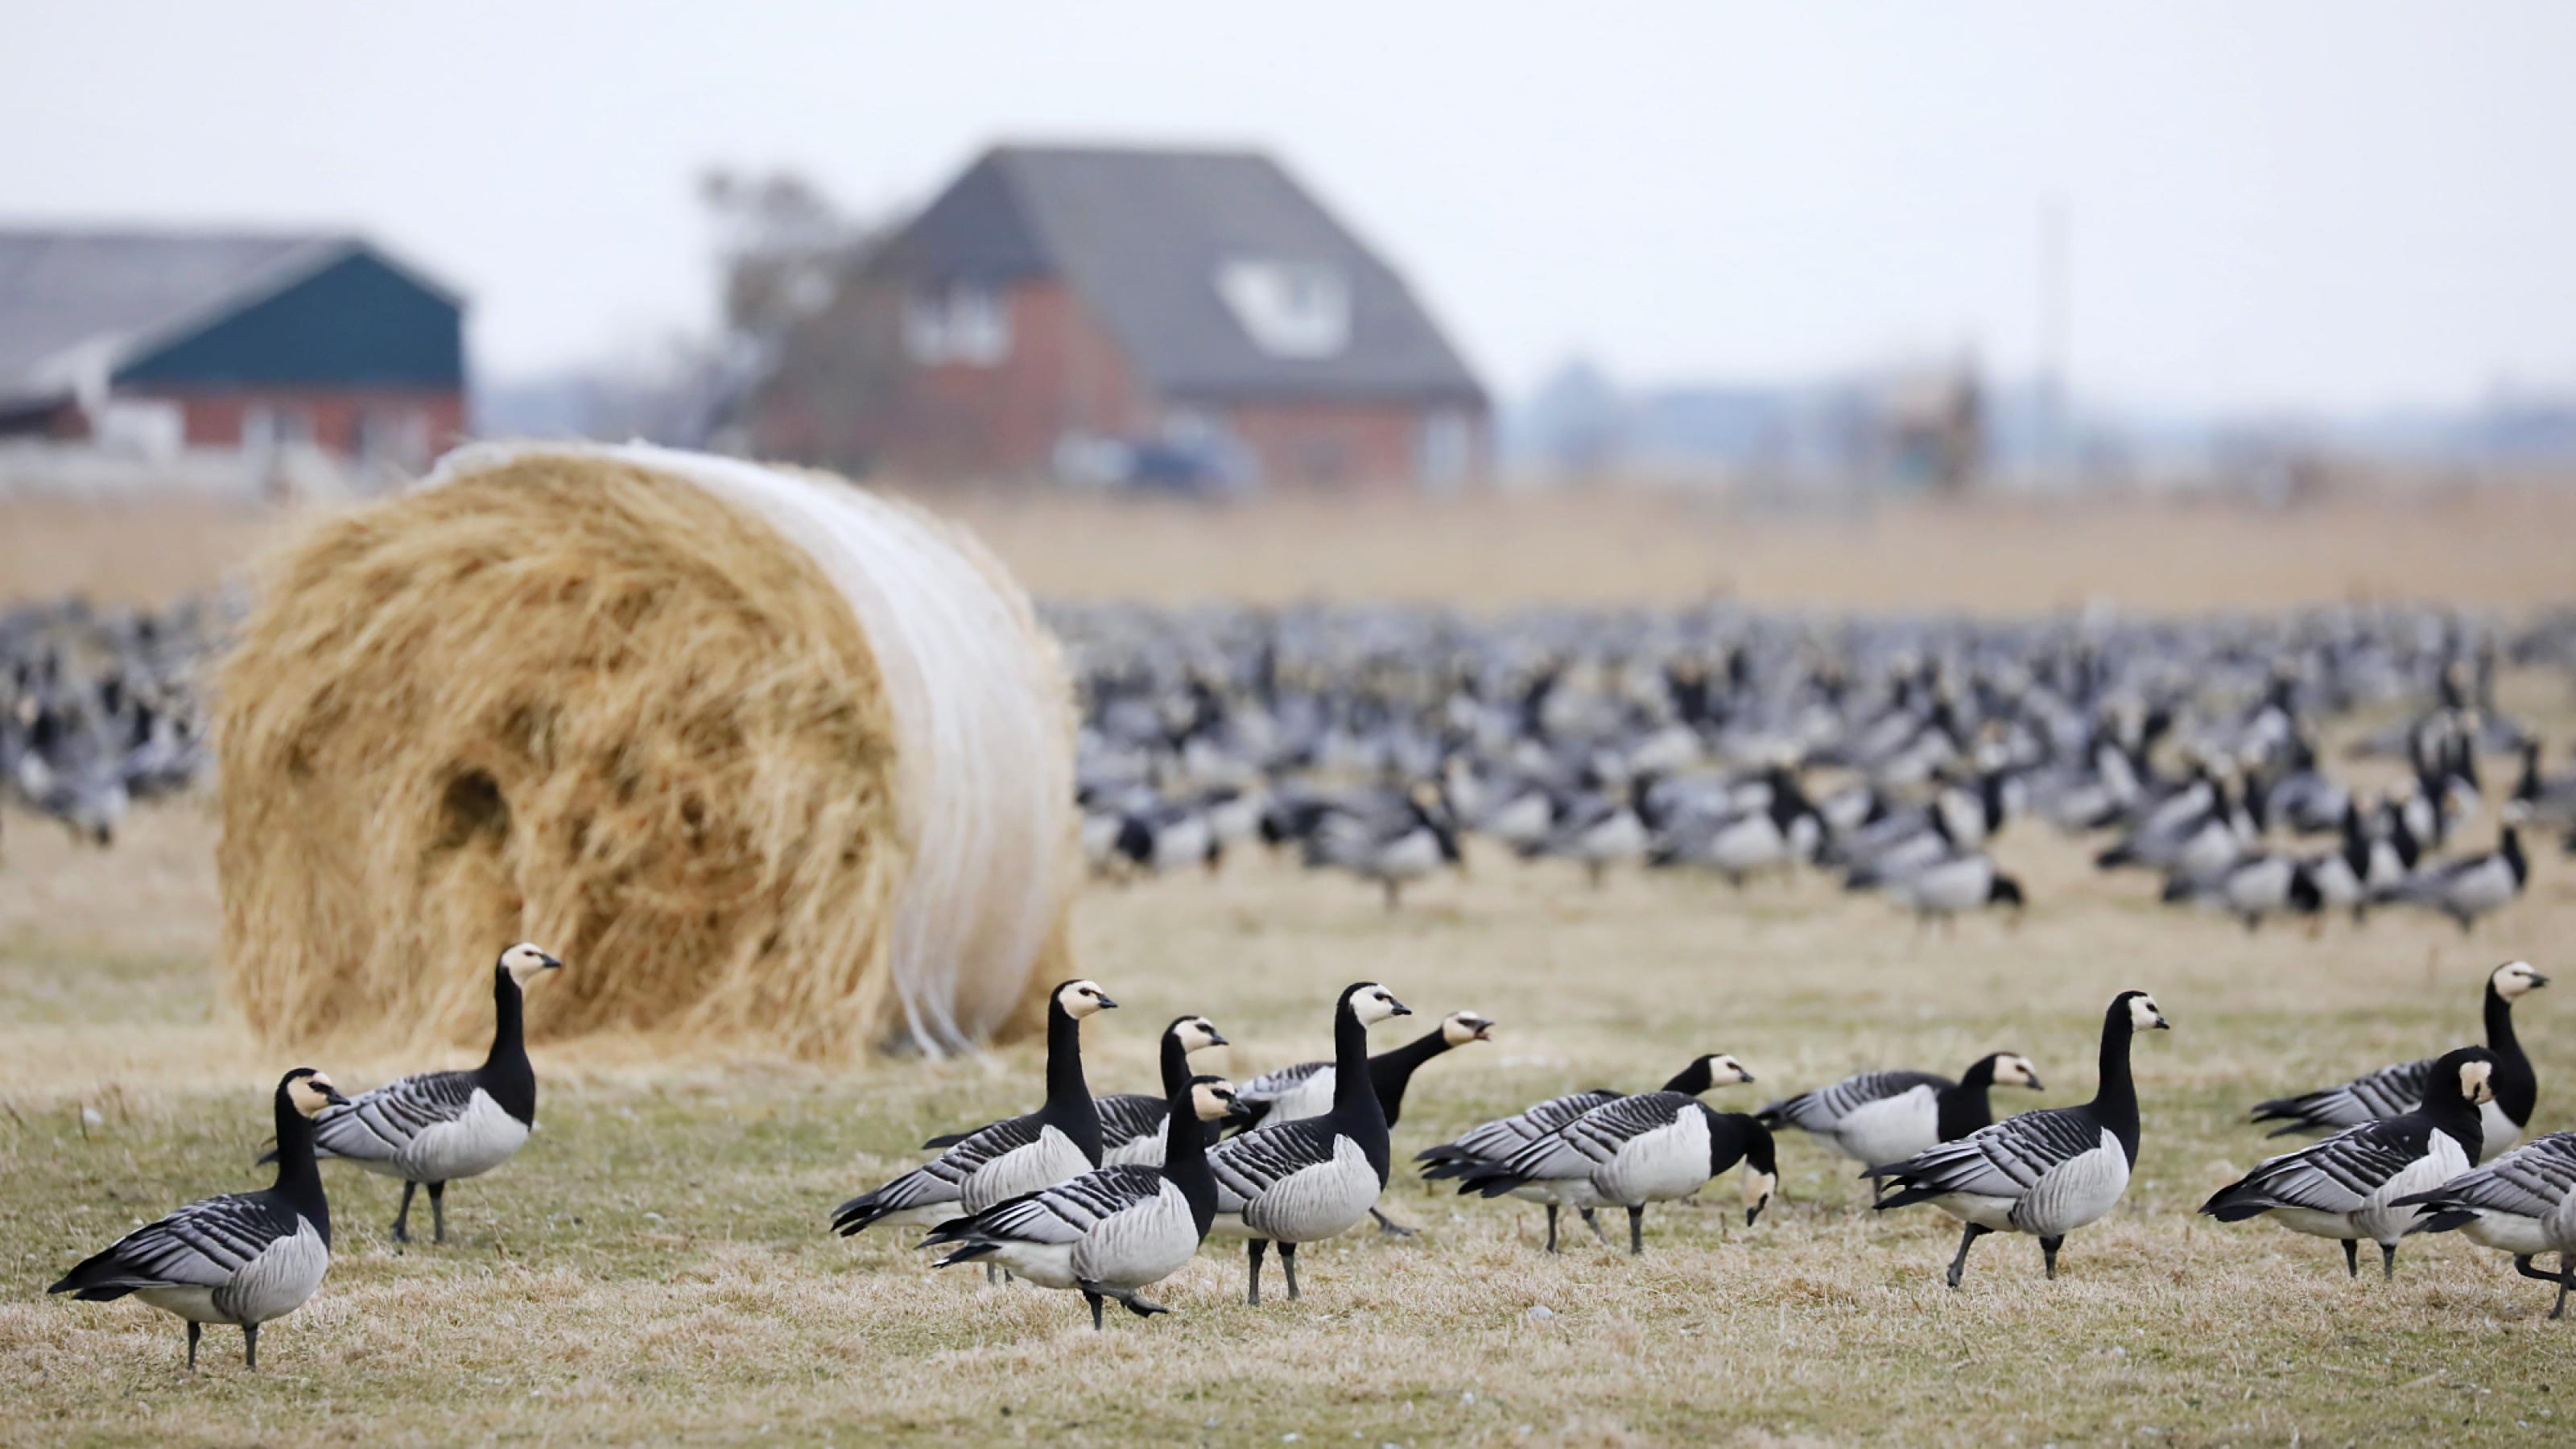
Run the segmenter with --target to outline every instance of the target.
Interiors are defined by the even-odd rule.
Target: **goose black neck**
[[[1368,1069],[1367,1026],[1361,1022],[1351,1001],[1346,997],[1337,1009],[1335,1025],[1336,1069],[1333,1112],[1337,1129],[1353,1138],[1370,1161],[1383,1187],[1388,1178],[1390,1146],[1387,1119]]]
[[[1162,1091],[1167,1099],[1187,1090],[1191,1076],[1187,1047],[1176,1031],[1166,1031],[1160,1046],[1160,1074]]]
[[[1178,1088],[1168,1095],[1163,1175],[1180,1190],[1188,1204],[1202,1240],[1213,1225],[1216,1203],[1216,1183],[1207,1159],[1208,1125],[1197,1118],[1193,1089],[1185,1076]]]
[[[1412,1075],[1421,1065],[1451,1048],[1444,1025],[1405,1045],[1369,1058],[1368,1067],[1372,1087],[1387,1126],[1391,1129],[1399,1121],[1403,1098]]]
[[[2434,1082],[2425,1102],[2418,1110],[2421,1115],[2460,1144],[2471,1164],[2484,1158],[2484,1125],[2481,1109],[2460,1091],[2455,1075],[2451,1080]],[[2490,1076],[2491,1088],[2495,1076],[2501,1074],[2500,1070]]]
[[[1104,1152],[1097,1111],[1087,1086],[1080,1057],[1080,1022],[1067,1011],[1060,1000],[1049,1005],[1046,1072],[1047,1098],[1041,1114],[1062,1132],[1097,1166]]]
[[[524,1124],[533,1124],[536,1105],[536,1083],[524,1042],[524,1000],[522,990],[507,966],[495,966],[495,1030],[492,1046],[476,1079],[485,1092],[512,1117]]]
[[[1699,1097],[1713,1087],[1713,1075],[1705,1058],[1694,1061],[1665,1082],[1659,1090]]]
[[[2517,828],[2507,824],[2501,831],[2500,851],[2518,885],[2527,880],[2528,872],[2527,860],[2523,852]]]
[[[296,1107],[284,1085],[280,1085],[274,1104],[277,1151],[277,1174],[272,1190],[312,1224],[326,1247],[330,1240],[329,1212],[315,1153],[313,1122]]]
[[[2496,1060],[2491,1082],[2498,1107],[2516,1124],[2527,1126],[2536,1105],[2536,1077],[2527,1056],[2519,1043],[2512,1020],[2512,1003],[2497,990],[2491,978],[2484,998],[2484,1020],[2487,1043]]]
[[[1991,1123],[1990,1089],[1993,1082],[1995,1062],[1991,1056],[1974,1063],[1960,1081],[1936,1094],[1936,1129],[1942,1142],[1956,1141]]]
[[[2099,1081],[2092,1107],[2094,1115],[2120,1142],[2131,1165],[2135,1165],[2140,1133],[2139,1109],[2131,1072],[2131,1049],[2134,1032],[2129,999],[2117,1000],[2106,1014],[2099,1054]]]

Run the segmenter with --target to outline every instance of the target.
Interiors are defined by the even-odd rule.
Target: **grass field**
[[[1652,1442],[2564,1442],[2576,1325],[2544,1322],[2548,1293],[2456,1239],[2410,1243],[2395,1284],[2345,1281],[2334,1246],[2259,1223],[2217,1228],[2190,1209],[2262,1151],[2243,1104],[2471,1034],[2482,972],[2514,953],[2551,968],[2576,918],[2576,878],[2545,860],[2530,898],[2472,939],[2418,918],[2256,936],[2147,905],[2148,882],[2095,879],[2069,848],[2025,826],[2004,841],[2036,902],[2022,930],[1977,920],[1944,939],[1812,881],[1747,890],[1631,876],[1594,895],[1572,877],[1489,859],[1390,917],[1363,888],[1267,865],[1092,895],[1079,915],[1082,960],[1126,1005],[1089,1032],[1095,1085],[1148,1085],[1153,1030],[1177,1010],[1206,1010],[1233,1039],[1238,1074],[1321,1053],[1331,992],[1353,977],[1383,978],[1427,1017],[1471,1004],[1503,1022],[1502,1040],[1437,1061],[1415,1081],[1398,1157],[1478,1119],[1578,1084],[1651,1085],[1699,1050],[1736,1051],[1763,1079],[1715,1097],[1729,1108],[1870,1064],[1954,1069],[1994,1046],[2030,1052],[2053,1090],[2002,1109],[2087,1096],[2100,1008],[2122,986],[2154,989],[2177,1028],[2139,1043],[2145,1138],[2137,1179],[2116,1216],[2071,1238],[2060,1282],[2042,1283],[2029,1239],[1988,1239],[1961,1294],[1940,1285],[1955,1228],[1929,1208],[1874,1218],[1845,1168],[1799,1140],[1784,1142],[1784,1200],[1748,1232],[1724,1183],[1702,1205],[1654,1210],[1641,1261],[1575,1239],[1561,1260],[1540,1255],[1536,1209],[1435,1197],[1401,1174],[1390,1208],[1427,1231],[1409,1242],[1354,1236],[1309,1252],[1303,1302],[1243,1307],[1240,1254],[1206,1254],[1163,1294],[1179,1314],[1092,1335],[1076,1298],[933,1271],[893,1233],[841,1242],[823,1230],[831,1204],[909,1163],[920,1136],[1019,1109],[1037,1095],[1034,1046],[984,1060],[831,1072],[747,1060],[652,1068],[605,1046],[540,1053],[544,1128],[518,1162],[451,1194],[453,1241],[396,1252],[385,1237],[396,1188],[332,1170],[340,1257],[318,1299],[271,1331],[262,1375],[244,1376],[230,1331],[210,1333],[207,1371],[183,1375],[179,1324],[144,1307],[45,1300],[43,1286],[93,1246],[195,1194],[249,1186],[277,1063],[246,1047],[209,993],[211,824],[183,808],[153,814],[115,855],[84,854],[13,819],[0,889],[0,1238],[13,1267],[0,1291],[0,1440],[149,1442],[972,1438],[1243,1443]],[[2523,1011],[2549,1125],[2568,1124],[2576,1006],[2542,992]],[[347,1085],[416,1063],[322,1061]]]

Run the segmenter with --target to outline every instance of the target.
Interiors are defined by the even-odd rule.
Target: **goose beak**
[[[1392,1015],[1401,1016],[1413,1014],[1411,1008],[1389,995],[1388,1000]]]
[[[2171,1025],[2168,1019],[2159,1012],[2153,1024],[2155,1030],[2171,1030]]]
[[[1094,998],[1099,1009],[1115,1009],[1120,1005],[1115,1000],[1109,997],[1104,993],[1098,993]]]
[[[348,1098],[334,1087],[326,1086],[320,1089],[327,1104],[338,1106],[346,1106],[350,1104]]]
[[[541,958],[541,968],[547,970],[560,970],[564,964],[562,960],[550,955],[546,955]]]
[[[2545,987],[2550,984],[2550,977],[2534,973],[2529,980],[2530,987],[2534,989]]]
[[[1211,1026],[1207,1031],[1208,1045],[1213,1046],[1228,1046],[1231,1042]]]
[[[1254,1114],[1251,1106],[1237,1096],[1228,1102],[1228,1109],[1225,1115],[1227,1120],[1249,1120]]]
[[[2044,1092],[2046,1089],[2036,1073],[2025,1073],[2027,1088],[2036,1092]]]

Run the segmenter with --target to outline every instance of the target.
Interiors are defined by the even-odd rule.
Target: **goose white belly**
[[[1543,794],[1531,793],[1517,798],[1496,810],[1484,823],[1485,833],[1512,844],[1529,844],[1545,838],[1551,822],[1550,802]]]
[[[1576,858],[1593,862],[1629,861],[1642,855],[1647,843],[1646,830],[1632,811],[1621,810],[1581,834],[1575,842],[1572,853]]]
[[[1430,874],[1440,866],[1442,858],[1437,838],[1428,830],[1417,828],[1393,841],[1380,852],[1373,863],[1371,873],[1387,879],[1409,880]]]
[[[1124,1210],[1100,1222],[1071,1249],[1070,1267],[1081,1280],[1123,1287],[1141,1287],[1158,1282],[1185,1266],[1200,1248],[1200,1236],[1186,1198],[1175,1184],[1165,1179],[1155,1198]]]
[[[1861,1105],[1838,1120],[1825,1139],[1841,1153],[1867,1166],[1902,1162],[1939,1144],[1937,1089],[1922,1084],[1898,1094]]]
[[[1009,1198],[1062,1183],[1092,1170],[1094,1165],[1057,1127],[1041,1127],[1036,1140],[993,1158],[967,1177],[962,1185],[957,1207],[969,1215]]]
[[[2048,1169],[2030,1186],[2010,1213],[2011,1226],[2042,1237],[2059,1236],[2104,1217],[2121,1199],[2130,1178],[2130,1166],[2117,1138],[2105,1128],[2095,1149],[2074,1155]]]
[[[194,1322],[225,1324],[264,1323],[290,1314],[317,1291],[329,1268],[330,1252],[309,1220],[299,1219],[297,1233],[273,1241],[220,1286],[176,1285],[135,1290],[134,1296],[148,1304]]]
[[[1992,884],[1991,867],[1982,857],[1967,857],[1929,865],[1901,884],[1902,896],[1918,910],[1928,913],[1950,913],[1984,905]]]
[[[1381,1185],[1364,1152],[1352,1138],[1335,1137],[1333,1158],[1284,1176],[1239,1208],[1237,1232],[1278,1241],[1308,1243],[1336,1236],[1360,1222],[1377,1200]]]
[[[480,1088],[473,1092],[463,1113],[456,1119],[426,1127],[398,1153],[387,1159],[355,1159],[362,1168],[416,1182],[447,1182],[477,1176],[505,1163],[524,1145],[531,1133],[530,1125],[518,1121]]]
[[[1200,863],[1205,860],[1213,839],[1209,824],[1204,816],[1192,815],[1176,821],[1156,834],[1153,839],[1153,865],[1158,873]]]
[[[2521,1256],[2557,1251],[2569,1251],[2576,1242],[2576,1233],[2554,1238],[2545,1221],[2515,1213],[2477,1211],[2475,1219],[2459,1228],[2461,1234],[2479,1245]]]
[[[1628,1207],[1687,1196],[1705,1186],[1709,1178],[1710,1147],[1706,1116],[1694,1107],[1678,1113],[1674,1121],[1633,1137],[1592,1173],[1592,1183],[1605,1200]]]
[[[2445,1132],[2436,1131],[2429,1134],[2427,1155],[2406,1166],[2366,1198],[2364,1207],[2352,1215],[2355,1226],[2375,1242],[2391,1245],[2399,1241],[2424,1215],[2423,1207],[2389,1207],[2396,1198],[2431,1190],[2468,1171],[2471,1165],[2463,1146]]]

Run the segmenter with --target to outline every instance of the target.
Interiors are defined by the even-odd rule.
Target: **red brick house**
[[[311,445],[342,459],[415,471],[460,434],[466,421],[461,302],[453,293],[360,240],[346,235],[0,229],[0,435],[120,439],[152,447],[275,448]]]
[[[1202,490],[1315,485],[1457,487],[1483,474],[1490,453],[1485,392],[1402,280],[1266,155],[1238,152],[1003,146],[987,152],[921,212],[856,263],[829,303],[788,335],[736,418],[751,453],[924,479],[1057,477]]]

